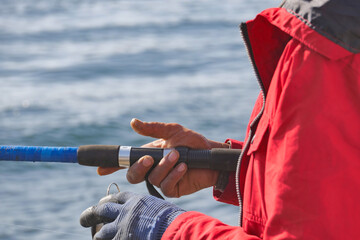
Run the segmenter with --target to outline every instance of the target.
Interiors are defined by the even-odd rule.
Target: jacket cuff
[[[243,147],[243,142],[241,141],[236,140],[232,139],[226,139],[225,143],[226,143],[230,144],[230,148],[233,149],[242,149]]]
[[[229,172],[226,187],[219,189],[214,187],[213,190],[213,195],[215,199],[215,200],[226,203],[236,205],[238,205],[238,200],[236,191],[235,180],[235,172]],[[230,144],[230,148],[235,149],[242,149],[243,145],[243,142],[232,139],[228,139],[224,142]]]
[[[235,183],[235,172],[230,172],[229,175],[228,179],[228,183],[226,187],[223,191],[217,190],[214,187],[213,192],[213,196],[215,200],[229,204],[235,205],[238,206],[238,201]]]

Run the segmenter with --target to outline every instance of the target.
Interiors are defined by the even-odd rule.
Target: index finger
[[[149,122],[144,122],[134,118],[131,122],[131,126],[138,134],[155,138],[161,138],[166,140],[167,139],[171,138],[172,136],[183,128],[181,125],[174,123]]]

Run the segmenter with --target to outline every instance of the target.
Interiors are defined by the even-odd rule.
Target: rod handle
[[[171,149],[153,148],[148,148],[122,147],[115,145],[86,145],[84,146],[80,146],[77,153],[78,162],[82,165],[106,167],[129,167],[135,163],[140,158],[146,155],[152,156],[154,160],[154,166],[156,166],[165,155],[171,151]],[[237,149],[214,148],[210,150],[198,150],[185,147],[177,147],[176,149],[179,153],[179,159],[177,164],[184,162],[188,165],[188,168],[201,168],[225,171],[235,171],[237,163],[241,150]]]

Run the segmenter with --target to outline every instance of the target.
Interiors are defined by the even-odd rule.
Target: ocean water
[[[223,141],[227,138],[243,140],[248,119],[254,102],[259,90],[241,38],[238,26],[241,22],[251,19],[261,10],[279,5],[279,1],[269,0],[188,1],[102,0],[1,0],[0,12],[0,145],[78,146],[88,144],[113,144],[139,146],[153,140],[136,134],[131,129],[129,123],[133,117],[148,121],[177,122],[202,134],[209,139]],[[132,185],[126,182],[125,170],[108,176],[99,177],[94,168],[72,164],[0,162],[0,240],[19,239],[90,239],[90,230],[79,226],[79,216],[84,209],[97,203],[106,193],[107,186],[113,182],[118,183],[122,191],[147,192],[144,184]],[[177,199],[167,199],[187,210],[199,211],[219,219],[227,224],[236,225],[238,220],[238,208],[214,201],[211,188],[197,193]]]

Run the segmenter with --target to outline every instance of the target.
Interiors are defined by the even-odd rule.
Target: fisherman
[[[93,207],[90,219],[95,223],[106,223],[96,235],[96,239],[325,239],[357,239],[360,222],[360,176],[360,0],[287,0],[278,8],[268,9],[260,13],[255,19],[241,25],[242,33],[260,85],[261,91],[251,116],[244,142],[229,139],[224,143],[214,142],[180,125],[134,120],[130,124],[137,133],[159,139],[145,146],[167,148],[185,146],[197,149],[207,149],[218,147],[243,149],[235,172],[221,172],[199,169],[188,169],[184,163],[174,166],[179,156],[175,150],[166,156],[148,175],[149,182],[158,187],[169,197],[179,197],[190,194],[207,187],[214,186],[214,198],[220,201],[241,206],[239,226],[229,226],[216,219],[198,212],[188,212],[175,205],[155,197],[126,192],[115,195],[116,201]],[[144,156],[128,170],[127,177],[130,183],[142,182],[153,164],[153,158]],[[109,174],[119,169],[98,168],[99,175]]]

